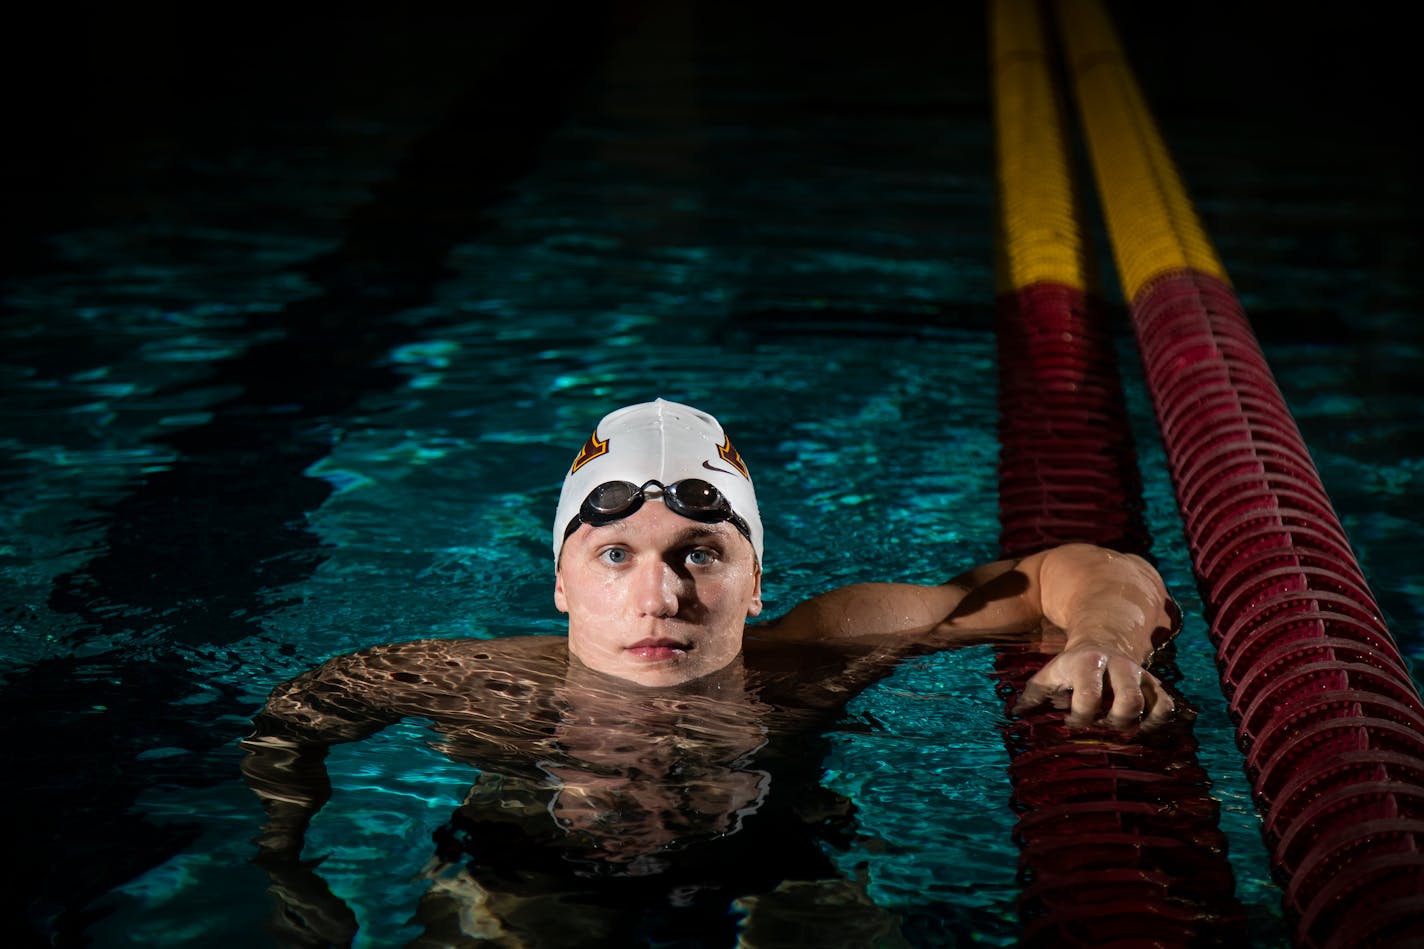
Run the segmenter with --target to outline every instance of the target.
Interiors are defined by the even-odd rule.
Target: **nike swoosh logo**
[[[731,471],[714,466],[704,459],[702,466],[707,469],[713,471],[727,474],[735,476],[735,473]]]

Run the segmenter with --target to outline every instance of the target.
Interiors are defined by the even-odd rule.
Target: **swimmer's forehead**
[[[662,533],[657,533],[656,528],[650,528],[643,519],[647,516],[640,512],[639,514],[600,525],[581,525],[578,533],[583,533],[595,541],[633,537],[658,537],[670,546],[711,539],[724,540],[742,536],[738,530],[728,522],[701,523],[675,515],[681,523]]]

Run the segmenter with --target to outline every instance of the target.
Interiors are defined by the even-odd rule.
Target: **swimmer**
[[[257,846],[279,902],[276,930],[289,945],[350,942],[356,920],[301,855],[306,826],[332,794],[323,761],[330,745],[361,739],[402,718],[427,722],[440,752],[475,769],[474,785],[449,822],[436,831],[429,890],[417,911],[427,933],[416,945],[669,945],[693,931],[708,945],[729,945],[755,925],[831,926],[806,944],[837,945],[850,933],[894,925],[836,872],[825,852],[857,834],[848,804],[820,787],[821,733],[833,725],[847,702],[910,655],[980,643],[1038,643],[1054,653],[1019,696],[1016,711],[1052,703],[1070,726],[1151,730],[1173,717],[1174,700],[1146,665],[1177,627],[1179,615],[1156,570],[1139,558],[1079,543],[974,568],[938,586],[870,582],[839,588],[805,601],[774,622],[751,622],[762,613],[763,531],[749,468],[712,415],[662,399],[617,410],[598,423],[565,478],[553,526],[554,604],[568,619],[568,635],[413,641],[381,645],[334,658],[274,689],[246,740],[243,773],[268,815]]]

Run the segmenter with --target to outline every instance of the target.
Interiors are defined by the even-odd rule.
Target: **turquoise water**
[[[518,94],[471,67],[456,33],[420,20],[347,28],[346,46],[303,61],[327,26],[300,22],[274,37],[242,32],[233,45],[264,50],[216,86],[160,97],[106,148],[83,183],[6,271],[0,418],[4,418],[3,697],[19,813],[14,913],[35,931],[98,946],[260,943],[268,881],[249,861],[261,810],[238,776],[236,742],[272,685],[334,654],[393,639],[557,633],[547,526],[568,459],[607,408],[660,395],[699,404],[724,420],[756,476],[767,530],[767,613],[842,582],[883,579],[936,582],[997,552],[991,168],[981,21],[832,25],[771,22],[798,38],[790,45],[719,14],[662,12],[589,58],[563,105],[540,90],[554,67],[513,65]],[[1163,122],[1397,638],[1419,669],[1424,586],[1417,476],[1420,468],[1417,193],[1391,145],[1345,136],[1321,143],[1291,114],[1265,119],[1244,114],[1168,111]],[[1014,944],[1017,892],[1002,701],[993,693],[991,652],[977,647],[915,660],[859,697],[830,735],[822,784],[854,800],[864,841],[836,858],[878,904],[915,920],[918,945]],[[315,822],[306,850],[362,923],[362,946],[409,940],[432,830],[447,819],[475,774],[430,750],[420,726],[406,723],[332,753],[335,798]],[[1129,343],[1122,346],[1157,558],[1189,614],[1178,652],[1183,697],[1201,710],[1197,731],[1254,945],[1285,944],[1254,809],[1217,686],[1176,516]],[[514,16],[469,41],[518,50],[526,25]],[[111,96],[154,82],[135,72]]]

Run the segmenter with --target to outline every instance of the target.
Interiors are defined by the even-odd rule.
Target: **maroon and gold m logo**
[[[583,466],[594,459],[608,453],[611,439],[599,440],[596,428],[580,451],[573,463],[570,474],[576,472]]]
[[[718,452],[720,457],[735,468],[744,477],[750,480],[750,476],[746,465],[739,453],[732,444],[730,438],[724,433],[724,442],[718,446]]]

